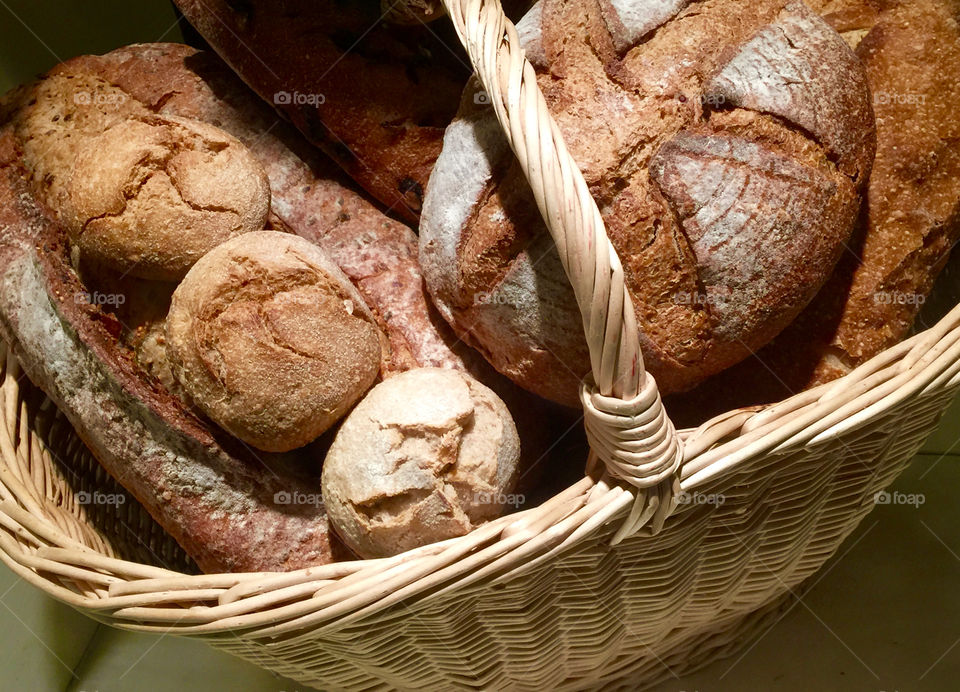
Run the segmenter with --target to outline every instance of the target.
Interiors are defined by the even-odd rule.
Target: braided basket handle
[[[592,449],[589,467],[602,460],[610,477],[630,483],[637,491],[632,513],[613,539],[616,543],[648,524],[655,533],[676,505],[682,448],[674,428],[665,411],[654,379],[644,369],[635,314],[625,283],[622,265],[609,241],[601,215],[576,162],[571,157],[537,83],[534,67],[526,60],[515,26],[504,14],[499,0],[442,0],[496,113],[497,118],[526,176],[576,296],[591,357],[592,377],[580,386],[587,434]]]

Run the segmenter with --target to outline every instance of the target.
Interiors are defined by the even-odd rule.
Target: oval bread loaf
[[[67,230],[77,259],[105,265],[121,273],[150,279],[179,280],[202,254],[234,235],[263,228],[270,206],[270,185],[262,166],[246,146],[225,131],[205,122],[158,114],[120,88],[94,74],[62,70],[51,73],[35,86],[31,107],[19,109],[13,116],[13,124],[23,148],[23,159],[30,172],[33,190]]]
[[[261,164],[244,145],[224,131],[206,123],[182,118],[153,116],[122,121],[85,141],[78,153],[69,186],[70,217],[67,228],[83,259],[112,266],[116,271],[143,278],[173,281],[182,278],[198,259],[214,247],[239,234],[263,229],[270,207],[269,182]]]
[[[167,350],[174,375],[194,402],[216,423],[243,441],[265,451],[284,453],[317,439],[350,408],[376,380],[381,360],[380,334],[372,315],[353,285],[317,246],[298,236],[274,231],[260,231],[240,236],[211,250],[193,267],[175,291],[166,323]]]
[[[803,309],[831,272],[851,232],[860,202],[859,189],[869,173],[875,146],[874,121],[864,69],[842,38],[802,3],[775,0],[660,3],[647,0],[601,3],[541,0],[517,26],[547,102],[601,209],[610,238],[622,261],[638,319],[645,362],[664,392],[683,391],[737,362],[773,338]],[[500,370],[518,383],[550,399],[575,405],[578,383],[590,366],[576,302],[522,173],[506,146],[491,108],[475,98],[468,87],[429,184],[421,224],[421,261],[429,289],[444,316]]]
[[[776,339],[747,360],[668,402],[671,413],[681,425],[696,425],[712,415],[743,406],[770,403],[844,375],[907,336],[960,234],[960,123],[955,116],[960,97],[960,3],[955,0],[891,0],[878,5],[870,0],[815,0],[811,2],[854,48],[865,65],[873,95],[878,137],[877,153],[866,193],[867,202],[851,244],[828,282],[803,312]]]

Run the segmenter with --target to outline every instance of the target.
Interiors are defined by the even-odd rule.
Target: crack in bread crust
[[[622,260],[637,313],[645,359],[664,392],[683,390],[737,361],[779,332],[803,307],[828,275],[850,232],[859,202],[857,191],[836,169],[859,181],[870,166],[865,162],[872,154],[872,118],[863,70],[840,38],[801,5],[784,0],[763,0],[747,11],[734,0],[705,0],[682,7],[664,7],[665,15],[625,50],[609,20],[613,5],[582,0],[542,0],[522,36],[548,64],[537,66],[538,81],[568,145],[599,205],[612,242]],[[469,200],[449,199],[443,177],[456,156],[463,171],[484,154],[475,150],[479,142],[451,129],[428,192],[421,227],[421,256],[425,266],[438,265],[426,274],[430,289],[456,327],[481,344],[498,369],[540,394],[557,398],[557,388],[544,385],[566,368],[583,375],[588,368],[578,320],[557,331],[569,333],[571,340],[548,345],[543,359],[530,356],[531,345],[544,346],[531,322],[575,318],[575,310],[552,312],[536,302],[542,289],[535,277],[527,284],[531,300],[517,301],[512,315],[500,305],[464,301],[473,295],[496,296],[530,243],[504,242],[541,231],[542,223],[514,222],[502,190],[533,207],[525,185],[521,196],[515,174],[507,184],[499,160],[468,175]],[[668,192],[651,177],[650,162],[679,138],[704,135],[730,143],[752,140],[830,182],[830,201],[818,197],[802,210],[803,223],[776,225],[783,242],[749,242],[772,258],[781,253],[789,271],[769,274],[766,295],[743,294],[744,282],[725,285],[728,275],[699,266],[707,258],[689,234],[689,220],[675,215],[677,184]],[[795,37],[791,27],[784,43],[773,46],[773,56],[791,50],[811,74],[836,68],[843,75],[827,80],[818,92],[820,102],[794,95],[792,105],[760,118],[761,101],[740,108],[729,85],[738,81],[723,69],[740,55],[753,53],[756,37],[783,25],[811,27],[811,38]],[[702,202],[721,205],[717,219],[742,219],[741,231],[747,235],[769,232],[744,196]],[[452,227],[453,212],[438,212],[436,194],[444,195],[444,205],[467,208],[461,227]],[[455,264],[440,267],[434,252],[455,237]],[[557,257],[547,255],[536,264],[538,275],[562,276]],[[735,310],[723,310],[714,302],[717,294],[738,295]],[[689,160],[687,176],[695,180],[708,160]],[[775,93],[791,86],[788,79],[763,84]],[[575,403],[575,389],[567,384],[563,402]],[[467,103],[459,117],[481,118]],[[575,306],[570,289],[562,304]],[[677,295],[706,296],[684,302]],[[728,81],[710,83],[717,72]],[[751,257],[740,253],[738,261],[749,264]],[[801,291],[784,285],[796,281]]]

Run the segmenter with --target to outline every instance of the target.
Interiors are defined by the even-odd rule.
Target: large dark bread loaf
[[[612,2],[541,0],[518,26],[548,104],[601,209],[610,238],[622,261],[637,314],[645,360],[663,392],[683,391],[743,359],[778,334],[808,303],[833,270],[851,233],[874,154],[874,122],[864,68],[840,36],[802,2],[722,0],[707,2]],[[514,381],[550,399],[575,404],[577,386],[589,363],[576,303],[528,188],[488,106],[476,102],[469,87],[429,183],[421,224],[421,262],[432,295],[448,321]]]
[[[954,0],[888,0],[878,3],[865,0],[817,0],[810,3],[854,46],[866,69],[872,92],[877,125],[877,153],[858,227],[833,276],[806,310],[769,345],[737,366],[668,403],[680,422],[692,424],[731,408],[777,401],[807,388],[833,380],[898,342],[909,332],[960,234],[960,121],[956,116],[960,95],[960,4]]]

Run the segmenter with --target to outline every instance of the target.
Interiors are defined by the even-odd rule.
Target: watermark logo
[[[921,294],[911,293],[907,293],[896,291],[879,291],[874,294],[874,300],[877,304],[884,305],[923,305],[926,300],[926,296]]]
[[[926,104],[926,95],[913,93],[887,92],[874,92],[874,105],[904,105],[921,106]]]
[[[76,496],[78,505],[119,506],[125,504],[127,499],[125,495],[120,493],[106,493],[99,491],[81,491]]]
[[[123,305],[126,301],[126,296],[123,294],[114,293],[86,292],[82,291],[75,294],[74,299],[76,304],[81,304],[88,303],[92,305],[103,306],[112,306],[117,307]]]
[[[80,91],[74,94],[73,100],[75,105],[82,106],[118,106],[127,101],[127,95],[121,92],[108,92],[104,93],[98,92]]]
[[[475,105],[491,105],[491,100],[490,95],[485,91],[482,90],[475,93],[473,98]]]
[[[910,506],[916,508],[925,504],[926,500],[924,494],[916,493],[905,493],[898,491],[889,492],[887,491],[882,491],[875,494],[874,501],[876,505]]]
[[[725,495],[718,493],[702,493],[698,492],[690,493],[686,491],[682,491],[675,496],[679,505],[710,506],[722,506],[726,501]]]
[[[685,94],[679,94],[676,98],[681,103],[685,103],[696,100],[699,100],[701,106],[708,106],[712,108],[718,108],[723,106],[726,102],[726,98],[723,94],[709,93],[703,93],[698,96],[692,98]]]
[[[494,505],[510,507],[515,509],[526,503],[525,495],[520,494],[497,492],[481,492],[475,494],[473,500],[475,504]]]
[[[318,93],[303,93],[296,91],[292,92],[284,91],[279,91],[274,94],[273,101],[275,105],[314,106],[323,105],[326,101],[325,95]]]
[[[274,501],[276,505],[295,506],[303,506],[307,505],[317,507],[322,506],[322,495],[319,493],[308,493],[298,492],[280,491],[274,494]]]
[[[477,292],[474,297],[474,305],[491,305],[512,306],[510,299],[505,295],[498,293]]]
[[[675,305],[696,306],[721,306],[725,304],[725,300],[720,296],[694,291],[695,292],[681,291],[673,294],[673,301]]]

